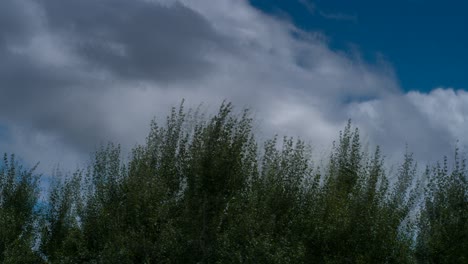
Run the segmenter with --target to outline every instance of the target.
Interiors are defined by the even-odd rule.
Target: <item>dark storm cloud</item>
[[[41,2],[45,8],[50,28],[61,35],[66,36],[67,42],[76,52],[91,63],[108,70],[121,78],[142,79],[157,81],[170,81],[195,78],[202,75],[208,71],[211,64],[206,56],[217,49],[226,48],[228,42],[212,29],[211,25],[199,14],[177,2],[167,6],[146,1],[110,0],[45,0]]]
[[[212,66],[208,56],[220,50],[226,51],[229,46],[227,39],[216,32],[203,16],[179,3],[167,5],[137,0],[41,0],[37,1],[3,0],[0,4],[0,122],[26,127],[32,132],[42,132],[56,136],[74,148],[89,151],[97,143],[103,140],[118,140],[113,137],[112,128],[107,124],[101,101],[107,96],[102,90],[115,90],[114,85],[138,81],[148,81],[160,83],[195,80],[210,72]]]
[[[10,42],[15,42],[23,40],[27,35],[32,33],[27,16],[27,12],[22,5],[21,1],[9,0],[5,0],[1,2],[0,15],[0,48],[4,49],[6,45]]]
[[[0,117],[6,118],[10,118],[17,115],[21,115],[28,111],[32,105],[39,101],[44,100],[52,94],[61,86],[72,83],[74,81],[69,74],[64,73],[62,69],[55,69],[49,65],[45,65],[30,54],[26,53],[23,48],[29,44],[36,33],[37,27],[32,8],[27,2],[19,0],[6,0],[1,2],[0,16]]]
[[[80,85],[79,75],[69,70],[52,66],[41,65],[34,60],[25,56],[8,54],[1,54],[2,62],[0,66],[0,121],[28,127],[32,132],[43,131],[54,134],[62,138],[69,144],[77,147],[82,150],[87,149],[95,142],[95,138],[101,136],[97,131],[101,132],[105,129],[97,129],[99,117],[93,113],[93,107],[84,107],[84,101],[70,93],[69,85]]]

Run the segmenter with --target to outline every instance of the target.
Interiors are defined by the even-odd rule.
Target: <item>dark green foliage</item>
[[[195,112],[174,107],[163,126],[153,122],[145,144],[136,146],[126,160],[122,158],[120,147],[111,144],[96,151],[88,167],[53,183],[40,220],[34,208],[37,203],[37,177],[13,166],[6,158],[1,175],[1,261],[13,263],[38,263],[42,261],[49,263],[417,263],[466,263],[467,241],[467,200],[466,165],[457,156],[454,170],[449,173],[446,162],[425,173],[431,179],[424,197],[424,204],[418,207],[420,183],[412,154],[408,153],[394,175],[387,175],[380,147],[370,154],[362,148],[358,130],[353,128],[350,121],[334,146],[327,164],[321,168],[313,166],[310,147],[302,141],[285,137],[281,141],[276,137],[259,144],[252,132],[252,122],[248,110],[235,114],[231,104],[223,103],[215,116],[207,119]]]
[[[81,203],[80,196],[80,182],[81,174],[77,172],[74,176],[61,182],[58,178],[56,182],[51,184],[51,189],[49,194],[48,205],[45,211],[41,233],[41,238],[40,251],[45,256],[49,262],[73,263],[80,262],[86,250],[83,244],[82,232],[80,228],[79,215],[79,211]],[[59,177],[58,173],[55,177]]]
[[[227,231],[223,236],[223,255],[218,258],[219,263],[295,263],[302,261],[304,250],[301,236],[304,196],[303,185],[305,178],[311,175],[312,171],[306,148],[303,142],[285,138],[278,150],[276,138],[266,142],[264,152],[260,159],[261,168],[255,172],[247,183],[248,188],[242,192],[231,203],[226,213]]]
[[[468,173],[465,159],[460,160],[458,148],[455,155],[455,161],[454,168],[449,172],[447,159],[445,158],[443,164],[439,164],[431,169],[427,169],[426,175],[429,177],[429,183],[426,189],[424,204],[419,220],[419,233],[417,241],[417,252],[418,260],[422,263],[468,263],[468,182],[467,184]]]
[[[39,263],[40,259],[38,254],[32,250],[35,240],[34,228],[38,218],[37,208],[39,191],[38,184],[38,176],[34,174],[34,168],[30,170],[23,169],[16,161],[14,154],[9,158],[5,153],[2,164],[0,162],[0,263]]]
[[[394,206],[405,207],[404,201],[389,199],[388,184],[379,148],[377,148],[373,156],[366,159],[360,145],[358,130],[352,131],[349,123],[340,137],[338,145],[334,147],[330,160],[328,168],[325,172],[326,177],[324,185],[311,203],[308,219],[307,233],[305,237],[306,245],[306,257],[305,262],[310,263],[402,263],[411,262],[411,255],[410,244],[405,234],[401,232],[400,227],[410,211],[403,211],[398,215]],[[398,186],[404,195],[410,185]]]

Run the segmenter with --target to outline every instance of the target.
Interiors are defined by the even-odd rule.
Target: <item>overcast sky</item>
[[[399,156],[407,144],[420,160],[437,160],[444,154],[451,154],[457,141],[460,146],[468,145],[468,93],[460,87],[452,89],[448,78],[447,86],[403,88],[393,62],[399,58],[378,53],[371,60],[361,54],[364,43],[352,43],[352,49],[332,47],[329,35],[322,30],[305,29],[288,16],[274,15],[243,0],[36,0],[2,0],[0,4],[0,152],[14,152],[29,164],[41,161],[40,170],[47,172],[56,164],[72,169],[100,144],[109,141],[121,143],[125,150],[144,140],[153,116],[164,118],[171,106],[177,106],[184,97],[189,107],[204,103],[207,109],[215,109],[225,99],[234,103],[239,110],[244,107],[251,108],[262,132],[267,135],[276,133],[302,137],[317,149],[328,148],[350,117],[361,130],[365,141],[382,145],[384,153],[391,157]],[[317,10],[314,1],[299,0],[312,18],[316,16],[346,24],[360,25],[359,15]],[[419,73],[418,78],[432,79],[432,72]],[[433,41],[443,41],[435,33]],[[446,65],[437,65],[442,71]]]

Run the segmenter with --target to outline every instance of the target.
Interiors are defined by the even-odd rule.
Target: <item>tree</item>
[[[466,160],[460,158],[458,148],[455,153],[455,163],[453,169],[449,171],[447,158],[444,158],[443,164],[438,164],[431,169],[427,169],[426,174],[429,178],[429,183],[426,189],[423,208],[420,214],[416,253],[420,263],[468,263],[468,189]]]
[[[82,231],[80,227],[81,222],[79,218],[79,211],[81,208],[80,190],[81,174],[78,172],[71,177],[61,179],[61,175],[58,171],[54,176],[55,181],[51,185],[49,193],[48,203],[45,207],[45,212],[42,218],[42,223],[40,251],[46,258],[49,263],[71,263],[84,262],[86,259],[86,250]]]
[[[35,242],[35,228],[38,222],[38,201],[39,191],[38,182],[39,176],[34,173],[35,166],[29,170],[24,169],[15,159],[15,155],[11,155],[9,159],[5,153],[0,169],[0,262],[5,263],[41,263],[39,255],[32,250]]]
[[[305,142],[286,137],[279,141],[276,136],[259,144],[252,130],[252,121],[248,109],[236,114],[231,104],[223,103],[216,115],[207,118],[194,111],[174,107],[163,125],[153,121],[145,143],[134,148],[127,159],[122,158],[120,147],[111,143],[98,149],[92,156],[89,166],[52,183],[47,201],[38,203],[38,176],[18,165],[14,158],[5,156],[0,172],[0,262],[11,263],[200,263],[416,263],[463,263],[467,261],[467,167],[456,151],[454,168],[450,172],[446,161],[426,170],[424,175],[429,179],[422,207],[417,206],[420,182],[417,178],[418,170],[412,154],[407,151],[395,175],[388,174],[380,147],[370,154],[363,149],[358,131],[348,122],[332,149],[327,165],[320,167],[314,166],[310,148]],[[387,180],[389,176],[395,176],[393,182]]]
[[[401,232],[401,227],[409,212],[402,209],[398,212],[396,208],[406,208],[406,199],[389,199],[389,185],[383,164],[384,163],[379,146],[368,159],[368,154],[362,150],[358,130],[353,131],[349,122],[340,136],[338,144],[334,146],[328,166],[324,172],[325,177],[324,182],[319,192],[312,195],[315,199],[309,202],[308,217],[306,224],[305,242],[306,248],[305,263],[411,263],[411,246],[405,234]],[[401,186],[394,187],[404,192],[408,190],[409,185],[405,183]],[[406,180],[411,181],[412,175],[408,175]],[[408,159],[406,163],[412,163]]]

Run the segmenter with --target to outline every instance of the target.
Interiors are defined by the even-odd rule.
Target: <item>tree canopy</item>
[[[95,152],[89,165],[51,183],[46,201],[39,201],[39,175],[20,166],[13,156],[5,156],[0,168],[0,262],[5,263],[468,263],[468,190],[466,161],[457,150],[451,167],[447,158],[419,174],[413,155],[408,150],[395,173],[387,173],[382,152],[379,147],[370,153],[362,147],[359,131],[349,122],[340,134],[324,164],[317,167],[312,158],[310,146],[302,140],[275,137],[261,143],[252,130],[253,120],[248,110],[236,112],[230,103],[223,103],[216,115],[206,118],[197,111],[173,108],[164,125],[153,121],[145,143],[134,148],[128,158],[122,158],[120,146],[110,143]]]

